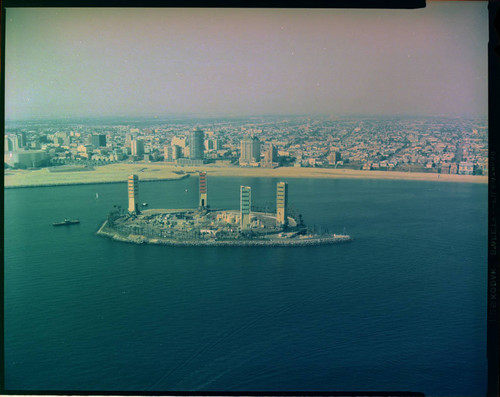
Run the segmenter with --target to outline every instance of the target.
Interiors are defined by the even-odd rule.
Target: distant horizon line
[[[284,118],[288,117],[293,118],[311,118],[315,117],[324,118],[484,118],[488,119],[488,114],[480,115],[439,114],[428,115],[402,114],[387,114],[383,115],[379,114],[336,114],[320,113],[314,114],[310,113],[298,114],[243,114],[239,115],[219,114],[213,115],[189,113],[181,113],[177,114],[141,116],[131,116],[115,115],[105,116],[51,116],[34,118],[5,118],[4,123],[23,122],[72,121],[89,121],[112,120],[121,119],[129,121],[139,120],[142,121],[159,121],[173,119],[186,119],[187,122],[190,119],[239,119],[265,118]]]

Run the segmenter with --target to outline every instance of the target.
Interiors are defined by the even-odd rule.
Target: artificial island
[[[297,246],[320,245],[351,241],[351,236],[344,234],[317,233],[303,223],[301,215],[291,216],[288,210],[288,183],[278,181],[276,189],[276,213],[252,211],[251,186],[240,186],[240,210],[229,210],[211,209],[208,203],[207,177],[205,172],[199,172],[199,207],[192,209],[145,209],[147,203],[139,204],[139,179],[137,175],[130,175],[128,179],[128,212],[116,205],[98,231],[98,235],[109,237],[115,240],[140,244],[144,243],[181,246]]]

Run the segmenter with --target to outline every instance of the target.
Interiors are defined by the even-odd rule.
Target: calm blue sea
[[[162,391],[289,391],[404,390],[436,395],[484,396],[486,389],[486,305],[487,185],[417,181],[289,179],[289,199],[308,225],[338,233],[345,230],[356,239],[351,243],[313,247],[202,247],[192,248],[137,245],[115,242],[94,234],[114,204],[127,207],[127,183],[116,184],[14,189],[5,189],[5,378],[7,390]],[[255,205],[274,207],[276,179],[208,177],[209,201],[212,207],[238,209],[240,184],[251,186]],[[197,205],[197,176],[178,181],[140,183],[140,201],[148,202],[151,208],[183,208]],[[80,218],[80,225],[55,228],[50,223],[68,218]]]

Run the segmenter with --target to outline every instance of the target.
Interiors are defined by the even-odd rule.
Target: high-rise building
[[[182,157],[182,151],[180,146],[173,144],[172,145],[164,147],[164,153],[165,161],[173,161],[178,159]]]
[[[196,160],[203,159],[204,155],[204,135],[203,131],[197,128],[190,132],[189,143],[189,159]]]
[[[327,158],[330,165],[334,165],[339,161],[341,161],[341,153],[337,151],[333,152],[331,152]]]
[[[182,157],[182,148],[176,145],[172,145],[172,159],[175,160],[176,160]]]
[[[241,230],[245,230],[249,229],[250,225],[251,200],[251,188],[247,186],[240,186],[240,224]]]
[[[256,137],[252,137],[252,155],[253,161],[258,163],[260,160],[260,140]]]
[[[173,137],[171,141],[171,145],[173,146],[174,145],[178,146],[182,148],[186,147],[186,138]]]
[[[92,146],[97,147],[105,147],[106,145],[106,135],[100,134],[98,135],[92,135],[91,142]]]
[[[57,132],[55,135],[54,143],[59,143],[57,144],[69,146],[71,142],[71,135],[66,132]]]
[[[138,199],[139,189],[139,181],[138,176],[134,174],[135,175],[130,175],[128,178],[128,197],[129,201],[128,210],[130,212],[139,213]]]
[[[219,150],[221,147],[220,140],[212,137],[210,138],[205,140],[204,142],[204,146],[207,151],[214,150]]]
[[[144,141],[142,140],[132,140],[131,143],[131,155],[134,156],[140,156],[144,154]]]
[[[267,167],[271,167],[272,166],[277,162],[277,158],[278,156],[276,147],[271,143],[267,143],[266,146],[264,153],[264,157],[262,165]]]
[[[19,151],[15,150],[4,154],[4,162],[10,166],[14,168],[19,168],[40,167],[48,165],[49,161],[49,156],[45,151],[39,150],[30,150],[26,151],[22,150]]]
[[[286,226],[288,218],[287,215],[288,188],[287,182],[277,182],[277,206],[276,219],[277,225],[282,226]]]
[[[247,137],[240,141],[240,160],[239,158],[240,163],[249,163],[251,160],[252,147],[252,143],[251,138]]]
[[[22,146],[21,143],[21,139],[19,135],[12,135],[11,138],[13,149],[15,151],[20,150]]]
[[[240,160],[240,164],[247,164],[258,163],[260,160],[260,140],[256,137],[247,137],[242,140],[241,143]]]
[[[202,208],[207,208],[208,204],[207,203],[207,185],[206,172],[200,172],[199,177],[199,190],[200,200],[199,207]]]
[[[17,133],[18,141],[19,148],[23,148],[26,147],[27,143],[26,137],[26,133],[24,132],[22,132],[18,134]]]
[[[125,137],[125,145],[130,146],[131,142],[134,138],[135,137],[131,134],[126,134]]]
[[[5,138],[5,142],[4,151],[5,152],[13,151],[13,143],[11,139],[11,138],[6,136]]]

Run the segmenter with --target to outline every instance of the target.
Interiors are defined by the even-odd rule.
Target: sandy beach
[[[125,182],[130,174],[135,174],[139,175],[140,180],[172,180],[186,177],[186,174],[177,174],[180,170],[173,167],[166,168],[161,165],[129,164],[109,164],[111,165],[99,166],[86,170],[81,169],[73,170],[77,167],[67,167],[68,171],[64,172],[64,167],[57,167],[59,172],[52,172],[47,168],[36,170],[5,170],[4,179],[5,188],[44,186],[70,185],[79,184],[112,183]]]
[[[488,178],[484,176],[456,175],[442,174],[383,171],[371,171],[339,169],[305,168],[288,167],[275,169],[252,167],[252,168],[206,165],[194,167],[184,167],[166,164],[139,163],[129,164],[120,163],[96,167],[86,170],[67,167],[68,172],[52,172],[48,169],[32,170],[5,170],[4,179],[5,188],[64,185],[125,182],[130,174],[138,174],[140,181],[171,180],[179,179],[191,174],[196,174],[200,171],[206,171],[208,176],[228,176],[286,178],[334,178],[415,180],[445,182],[488,183]]]

